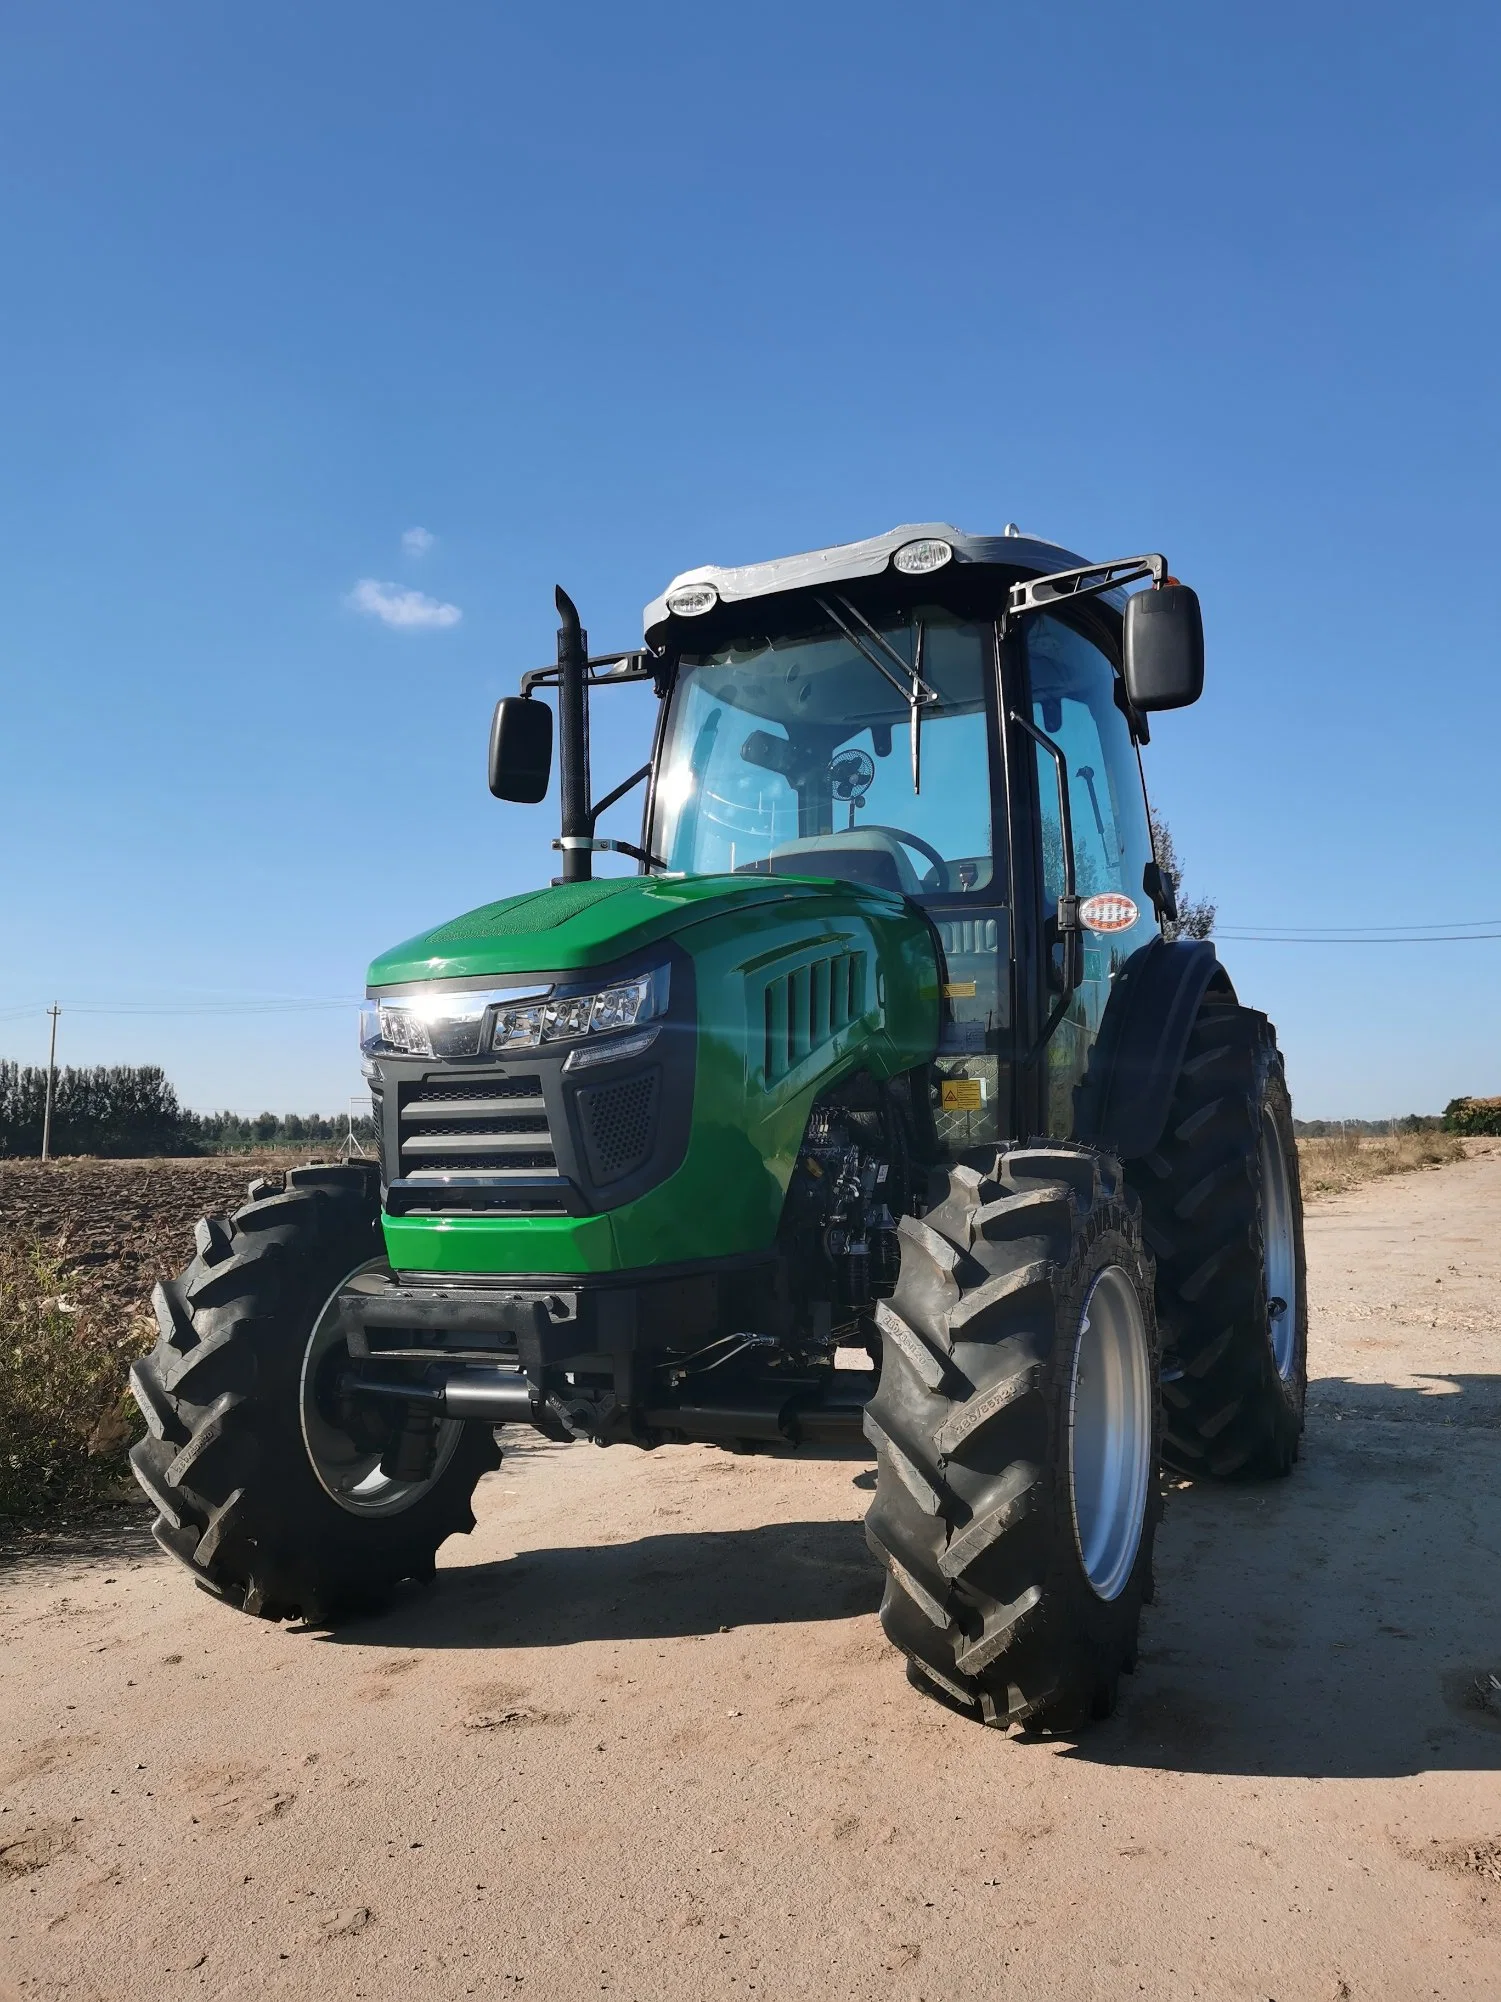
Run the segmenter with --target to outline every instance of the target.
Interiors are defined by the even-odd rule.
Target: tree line
[[[1475,1098],[1466,1096],[1450,1100],[1443,1115],[1444,1125],[1447,1130],[1467,1135],[1501,1135],[1501,1097]]]
[[[156,1066],[101,1066],[89,1068],[65,1067],[57,1071],[50,1142],[52,1154],[121,1157],[230,1153],[270,1147],[335,1146],[344,1140],[350,1127],[347,1115],[279,1115],[267,1111],[251,1117],[227,1111],[201,1115],[183,1108],[163,1070]],[[47,1068],[0,1060],[0,1157],[38,1157],[41,1152],[47,1080]],[[354,1118],[354,1135],[369,1152],[375,1150],[374,1122],[367,1116]]]
[[[1501,1135],[1501,1097],[1475,1098],[1466,1096],[1452,1099],[1441,1114],[1426,1115],[1414,1114],[1385,1119],[1294,1119],[1294,1129],[1299,1138],[1355,1136],[1385,1136],[1441,1131],[1474,1136]]]
[[[1446,1121],[1442,1115],[1422,1115],[1413,1113],[1405,1116],[1373,1119],[1293,1119],[1294,1131],[1299,1138],[1357,1137],[1380,1137],[1436,1131],[1445,1127]]]

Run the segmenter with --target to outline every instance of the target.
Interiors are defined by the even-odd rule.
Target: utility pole
[[[48,1068],[41,1153],[41,1159],[44,1163],[50,1160],[51,1127],[55,1097],[57,1020],[60,1013],[60,1006],[55,1003],[47,1011],[51,1018],[51,1025]]]
[[[338,1157],[340,1161],[348,1163],[354,1160],[367,1158],[365,1152],[354,1131],[355,1107],[358,1096],[352,1095],[348,1101],[348,1126],[347,1135],[340,1148]]]

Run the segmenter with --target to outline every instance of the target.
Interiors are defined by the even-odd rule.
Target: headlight
[[[632,1029],[665,1014],[668,998],[668,970],[666,966],[588,994],[557,997],[548,990],[452,991],[439,988],[423,993],[380,998],[366,1003],[360,1014],[360,1045],[366,1059],[380,1054],[442,1059],[534,1050],[546,1044],[577,1043],[597,1033]]]
[[[539,1004],[521,1007],[502,1008],[497,1015],[490,1045],[497,1050],[535,1047],[540,1039],[543,1009]]]
[[[502,998],[493,991],[434,991],[371,1001],[361,1010],[360,1039],[363,1054],[395,1054],[429,1058],[475,1056],[481,1052],[481,1040],[488,1011]],[[503,996],[507,1002],[518,999],[513,988]]]
[[[668,970],[666,966],[591,994],[554,999],[538,1005],[499,1008],[491,1037],[491,1047],[498,1052],[532,1049],[549,1042],[577,1041],[592,1034],[635,1027],[666,1012],[668,993]]]
[[[900,573],[908,575],[926,575],[942,567],[952,560],[953,548],[947,541],[934,538],[917,540],[898,548],[892,559],[893,567]]]
[[[487,997],[431,995],[394,1002],[381,1001],[375,1005],[375,1042],[366,1041],[366,1027],[362,1018],[362,1046],[367,1052],[379,1048],[389,1053],[425,1057],[476,1053]]]
[[[397,1003],[371,1002],[361,1009],[359,1032],[362,1053],[366,1056],[383,1053],[393,1053],[428,1056],[434,1053],[427,1023],[418,1012],[418,1004],[414,1001]]]

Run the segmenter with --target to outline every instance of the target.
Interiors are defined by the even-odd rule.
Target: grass
[[[116,1320],[69,1296],[60,1266],[34,1241],[0,1240],[0,1521],[65,1514],[117,1495],[129,1472],[125,1453],[141,1428],[125,1384],[130,1362],[151,1345],[155,1322],[144,1312],[121,1334]]]
[[[130,1365],[157,1337],[149,1297],[155,1280],[185,1266],[192,1251],[192,1223],[201,1213],[231,1211],[244,1202],[249,1173],[297,1163],[302,1153],[248,1157],[121,1161],[82,1157],[44,1165],[34,1160],[0,1160],[0,1529],[37,1528],[86,1513],[96,1504],[138,1495],[125,1455],[143,1427],[125,1385]]]
[[[1298,1148],[1304,1196],[1337,1193],[1374,1179],[1451,1163],[1464,1159],[1467,1151],[1461,1135],[1440,1131],[1384,1136],[1334,1136],[1299,1139]]]

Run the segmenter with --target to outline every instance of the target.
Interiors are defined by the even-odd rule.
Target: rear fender
[[[1204,940],[1165,941],[1158,936],[1131,956],[1116,976],[1086,1075],[1075,1090],[1075,1134],[1078,1139],[1128,1159],[1151,1153],[1161,1138],[1192,1027],[1204,997],[1210,992],[1234,1005],[1236,994],[1211,942]]]

